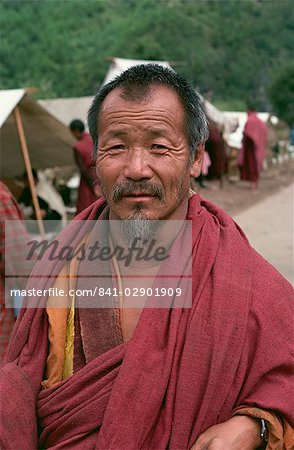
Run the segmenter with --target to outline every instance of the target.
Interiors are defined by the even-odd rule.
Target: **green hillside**
[[[256,99],[261,109],[268,109],[270,105],[267,96],[267,88],[278,70],[293,57],[293,34],[294,10],[292,1],[225,0],[221,1],[189,0],[66,0],[2,1],[0,18],[1,24],[1,43],[0,48],[1,70],[0,74],[1,88],[12,88],[26,86],[36,86],[40,88],[39,97],[63,97],[91,95],[103,79],[109,64],[104,57],[109,56],[144,59],[159,59],[182,62],[176,68],[204,93],[212,91],[214,101],[221,106],[234,108],[243,107],[249,97]]]

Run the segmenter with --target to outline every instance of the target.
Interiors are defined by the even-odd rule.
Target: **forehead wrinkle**
[[[147,132],[151,135],[155,137],[166,136],[167,131],[166,128],[159,128],[161,127],[155,128],[150,128],[150,125],[148,125],[141,127],[142,130]],[[117,129],[113,128],[106,132],[106,136],[114,138],[119,137],[123,137],[128,135],[128,133],[127,129]]]
[[[127,114],[136,116],[137,115],[148,113],[153,114],[157,112],[158,113],[168,113],[167,109],[164,108],[162,109],[158,107],[137,109],[134,110],[127,108],[120,109],[116,107],[108,107],[101,110],[102,115],[103,114],[123,114],[127,113]],[[167,108],[171,110],[172,112],[172,108]]]
[[[126,130],[122,129],[112,129],[107,132],[107,136],[111,137],[113,138],[126,136],[128,134]]]
[[[119,124],[125,126],[132,125],[128,121],[128,119],[132,121],[133,120],[137,122],[149,121],[156,122],[161,122],[168,125],[169,127],[174,128],[174,121],[170,119],[166,111],[162,111],[162,113],[154,112],[154,110],[145,111],[139,112],[141,113],[127,111],[127,113],[120,111],[116,110],[112,112],[104,112],[104,117],[100,116],[99,125],[105,120],[110,121],[111,125]],[[184,126],[184,119],[182,123]],[[150,116],[147,114],[150,113]]]

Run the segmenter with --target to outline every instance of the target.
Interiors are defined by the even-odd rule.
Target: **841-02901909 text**
[[[126,287],[121,290],[115,287],[105,289],[97,286],[93,289],[71,289],[68,291],[54,287],[42,290],[33,288],[25,290],[17,289],[11,289],[10,294],[12,296],[19,295],[23,297],[31,297],[38,296],[42,297],[47,295],[53,297],[53,296],[58,297],[76,296],[93,297],[97,296],[102,297],[106,296],[117,297],[120,295],[127,297],[154,297],[178,297],[182,295],[182,288],[163,287],[149,288],[140,288],[134,287],[130,288]]]

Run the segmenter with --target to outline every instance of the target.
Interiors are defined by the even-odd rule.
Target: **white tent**
[[[247,112],[242,112],[224,111],[224,115],[228,120],[235,121],[237,125],[235,130],[227,136],[227,142],[230,147],[238,149],[241,149],[242,145],[243,133],[245,125],[247,121]],[[267,123],[269,117],[269,113],[260,112],[256,114],[263,122]]]
[[[1,107],[0,112],[0,129],[2,126],[5,122],[14,109],[17,104],[21,101],[25,94],[25,90],[23,89],[15,89],[11,90],[4,90],[0,91],[0,103]]]
[[[0,90],[0,115],[1,143],[0,178],[12,178],[21,174],[24,172],[24,163],[21,151],[20,140],[16,118],[17,110],[23,127],[24,136],[26,141],[31,162],[33,167],[37,169],[44,169],[49,167],[70,165],[74,164],[72,152],[72,147],[74,141],[67,127],[40,105],[29,95],[29,91],[25,89]]]
[[[54,99],[38,100],[38,103],[61,122],[65,125],[68,126],[73,119],[79,119],[83,121],[87,128],[87,113],[93,99],[93,96],[84,96],[86,97],[70,98],[58,98]]]
[[[45,236],[44,228],[41,216],[36,190],[32,173],[32,165],[37,169],[44,169],[50,167],[74,164],[73,163],[72,147],[73,139],[68,129],[47,111],[42,107],[29,95],[29,91],[25,89],[0,90],[0,112],[1,146],[0,173],[0,178],[12,178],[23,173],[25,167],[28,177],[35,211],[41,235]]]
[[[236,128],[237,124],[237,120],[233,117],[232,118],[227,116],[221,111],[208,101],[204,99],[205,108],[206,110],[206,114],[209,119],[210,120],[216,124],[218,128],[222,130],[224,140],[227,142],[229,134]]]

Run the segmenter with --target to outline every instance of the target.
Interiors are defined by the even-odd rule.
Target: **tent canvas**
[[[22,99],[26,93],[25,89],[14,89],[12,90],[4,90],[0,91],[0,106],[1,104],[0,113],[0,129],[9,116]]]
[[[87,113],[93,99],[93,96],[83,96],[85,97],[71,98],[66,98],[46,99],[38,100],[38,103],[44,108],[52,115],[65,125],[68,126],[72,120],[77,119],[82,120],[87,128]]]
[[[54,117],[31,97],[26,89],[16,89],[14,90],[6,90],[0,91],[0,98],[1,112],[0,116],[1,136],[1,145],[0,178],[12,178],[21,174],[24,172],[24,165],[17,128],[13,111],[18,107],[22,121],[32,166],[38,169],[44,169],[49,167],[74,165],[72,147],[74,141],[67,127]]]
[[[240,150],[242,146],[243,133],[246,122],[248,117],[247,112],[243,112],[225,111],[224,115],[228,120],[235,121],[237,125],[234,131],[227,136],[227,142],[230,147]],[[269,113],[263,112],[258,112],[257,115],[263,122],[267,123],[269,117]]]

